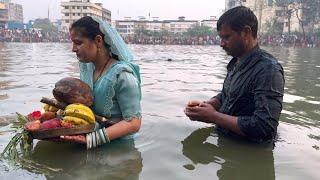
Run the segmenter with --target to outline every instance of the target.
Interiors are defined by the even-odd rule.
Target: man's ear
[[[248,38],[248,37],[252,36],[252,31],[251,27],[246,25],[246,27],[245,25],[242,31],[244,36],[244,37]]]

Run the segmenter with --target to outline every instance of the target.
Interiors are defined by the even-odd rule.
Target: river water
[[[41,167],[49,167],[61,170],[57,173],[45,172],[38,169],[14,165],[6,161],[0,161],[0,179],[138,179],[154,180],[161,179],[193,179],[219,179],[234,180],[279,179],[283,180],[320,179],[320,77],[320,49],[269,48],[265,48],[276,56],[284,67],[286,83],[283,109],[278,130],[278,137],[274,147],[270,145],[258,145],[229,138],[215,132],[213,126],[198,122],[191,122],[183,113],[184,107],[188,100],[195,99],[205,100],[218,93],[221,88],[226,72],[225,68],[230,58],[217,46],[152,46],[130,45],[135,57],[135,61],[141,68],[143,82],[142,86],[143,96],[142,104],[143,112],[143,124],[140,131],[133,140],[118,140],[101,148],[87,151],[81,146],[72,144],[58,144],[42,141],[35,141],[33,151],[26,158],[35,162]],[[2,151],[13,135],[10,124],[15,118],[15,112],[26,114],[41,107],[39,100],[43,97],[50,97],[55,82],[64,77],[70,76],[78,77],[79,73],[75,56],[71,51],[71,44],[42,43],[38,44],[9,43],[0,45],[0,151]]]

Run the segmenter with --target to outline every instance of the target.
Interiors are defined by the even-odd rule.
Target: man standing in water
[[[260,142],[274,140],[276,136],[279,117],[282,109],[282,105],[284,90],[284,73],[282,67],[273,56],[265,51],[260,49],[258,45],[257,32],[258,24],[257,19],[253,12],[247,7],[240,6],[229,10],[220,17],[217,23],[217,28],[221,41],[221,46],[229,55],[233,57],[227,66],[227,75],[224,81],[222,90],[219,94],[204,102],[194,101],[190,101],[185,110],[185,114],[192,120],[215,124],[218,130],[228,134],[245,137],[247,139]]]

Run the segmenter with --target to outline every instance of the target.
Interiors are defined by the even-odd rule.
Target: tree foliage
[[[198,26],[193,26],[193,27],[188,29],[187,32],[184,33],[184,35],[192,37],[201,37],[210,36],[214,34],[215,33],[213,29],[211,27],[205,26],[200,26],[196,25]]]
[[[58,31],[57,27],[56,27],[51,23],[49,19],[36,19],[33,24],[33,28],[41,29],[42,31],[47,32],[56,32]]]
[[[211,28],[207,26],[195,26],[191,28],[190,28],[185,32],[179,35],[190,37],[202,37],[215,35],[217,34],[216,30],[214,30]],[[140,28],[135,30],[135,34],[140,36],[155,37],[167,37],[171,36],[173,37],[178,35],[173,33],[174,32],[170,32],[167,30],[153,31],[142,28]]]
[[[265,23],[267,30],[267,34],[271,35],[275,35],[276,34],[281,35],[283,31],[283,26],[284,24],[280,22],[275,18],[274,18],[270,20],[269,20]]]
[[[320,23],[320,0],[275,0],[275,4],[276,6],[284,8],[285,12],[285,17],[288,21],[290,23],[290,19],[294,16],[299,20],[299,23],[301,28],[303,32],[304,38],[305,36],[306,27],[308,27],[308,31],[312,33],[313,31],[314,33],[314,25],[318,23]],[[289,25],[290,28],[290,24]]]

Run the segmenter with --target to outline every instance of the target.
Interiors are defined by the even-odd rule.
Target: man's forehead
[[[221,25],[219,32],[218,30],[219,35],[230,34],[237,33],[229,26],[231,25],[226,24],[222,24],[224,25]]]
[[[226,24],[222,24],[220,30],[220,31],[224,30],[222,31],[232,31],[231,27],[229,26],[231,25]]]

